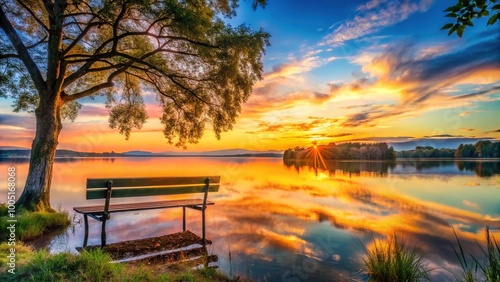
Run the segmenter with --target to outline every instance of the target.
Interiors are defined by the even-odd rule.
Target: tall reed
[[[490,232],[489,228],[486,226],[486,249],[478,243],[478,246],[482,253],[484,254],[485,258],[481,259],[469,253],[472,262],[468,263],[467,257],[464,251],[461,243],[454,229],[453,230],[458,246],[458,251],[452,244],[452,247],[459,261],[462,271],[460,275],[456,277],[457,281],[470,282],[480,281],[493,282],[500,282],[500,247],[495,238]]]

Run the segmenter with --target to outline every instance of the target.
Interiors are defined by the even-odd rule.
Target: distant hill
[[[126,155],[135,156],[150,156],[154,154],[154,153],[148,151],[144,151],[136,150],[135,151],[131,151],[123,152],[122,154]]]
[[[283,151],[272,150],[266,151],[259,151],[242,149],[238,148],[239,149],[234,149],[216,150],[212,151],[192,152],[169,152],[169,151],[158,153],[164,155],[170,155],[175,156],[173,155],[194,156],[227,156],[250,155],[271,155],[275,154],[280,156],[283,155]]]
[[[111,152],[98,153],[92,152],[79,152],[70,150],[60,149],[56,151],[56,157],[70,158],[72,157],[76,158],[81,157],[142,157],[146,156],[151,157],[187,157],[191,156],[206,157],[228,157],[232,156],[249,157],[281,157],[284,153],[281,151],[255,151],[240,149],[219,150],[215,151],[195,152],[168,152],[155,153],[147,151],[134,150],[121,153]],[[0,158],[29,158],[30,154],[30,150],[25,148],[16,147],[8,146],[3,146],[0,150]]]
[[[0,146],[0,150],[28,150],[30,149],[26,148],[15,146]]]
[[[450,148],[455,149],[461,144],[474,144],[479,141],[484,140],[494,140],[491,138],[486,138],[482,139],[474,138],[445,138],[441,139],[433,138],[420,138],[409,141],[389,143],[388,144],[393,147],[395,151],[412,150],[419,146],[423,147],[430,146],[439,149],[446,148]]]

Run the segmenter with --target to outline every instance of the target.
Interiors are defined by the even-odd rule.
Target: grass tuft
[[[452,244],[452,247],[458,259],[463,272],[457,277],[456,276],[457,281],[470,282],[481,281],[492,282],[496,282],[500,281],[500,247],[494,236],[490,232],[488,227],[486,227],[486,249],[478,243],[479,248],[486,258],[480,259],[470,254],[469,255],[473,262],[469,264],[466,256],[463,250],[462,245],[454,229],[453,229],[459,250],[457,250]]]
[[[50,231],[70,225],[70,220],[67,212],[20,212],[16,214],[16,239],[24,241],[39,237]],[[8,210],[6,204],[0,204],[0,229],[5,230],[9,226],[8,219]],[[9,232],[5,232],[5,236],[0,236],[0,242],[8,241]]]
[[[409,281],[407,282],[426,280],[430,280],[428,273],[430,272],[423,263],[423,256],[419,254],[416,246],[409,246],[398,234],[394,234],[386,239],[374,238],[372,242],[368,246],[362,245],[365,254],[363,258],[364,265],[363,266],[364,271],[370,276],[370,281],[392,282],[401,281]]]
[[[6,243],[0,243],[0,281],[4,282],[25,281],[49,282],[56,281],[87,281],[98,282],[102,281],[119,282],[127,281],[134,282],[154,281],[163,282],[211,282],[218,281],[223,282],[239,281],[243,282],[251,280],[238,278],[231,279],[216,269],[210,268],[193,269],[187,265],[177,270],[170,270],[163,264],[154,264],[130,263],[124,264],[112,263],[109,255],[98,248],[84,251],[78,255],[68,253],[50,254],[45,251],[35,251],[21,243],[16,244],[16,265],[15,274],[8,273],[7,255],[11,247]]]

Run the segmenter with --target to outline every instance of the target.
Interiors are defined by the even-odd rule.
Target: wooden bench
[[[86,199],[105,199],[104,203],[100,205],[79,207],[74,207],[73,210],[84,215],[85,233],[83,247],[87,247],[88,233],[88,216],[102,222],[101,239],[101,247],[106,246],[106,221],[110,219],[111,213],[167,208],[173,208],[182,207],[183,211],[183,231],[186,231],[186,208],[202,211],[202,241],[205,245],[205,210],[208,205],[213,205],[214,203],[207,200],[208,192],[217,192],[219,188],[220,176],[212,176],[208,177],[154,177],[132,178],[91,178],[87,179]],[[135,202],[114,204],[110,204],[111,198],[151,196],[177,195],[191,193],[203,193],[203,199],[182,199],[147,202]]]

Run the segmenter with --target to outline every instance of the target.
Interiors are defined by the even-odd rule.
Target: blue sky
[[[443,10],[456,2],[424,0],[408,1],[384,0],[364,1],[270,1],[265,8],[251,9],[251,1],[242,1],[235,17],[226,21],[233,25],[245,23],[254,29],[262,28],[271,34],[271,43],[264,58],[265,76],[254,87],[254,92],[246,104],[232,131],[223,134],[219,142],[209,128],[198,144],[188,146],[188,150],[199,151],[229,148],[266,149],[284,149],[297,146],[309,146],[313,140],[323,144],[356,140],[383,140],[402,141],[445,134],[452,137],[500,138],[500,23],[486,28],[486,18],[474,21],[475,26],[466,28],[463,39],[439,29],[452,20],[444,17]],[[76,122],[66,122],[60,140],[60,148],[77,149],[82,132],[91,136],[101,136],[90,148],[95,151],[122,151],[140,149],[155,151],[177,150],[164,141],[159,120],[159,108],[153,97],[145,97],[150,118],[142,130],[133,132],[129,141],[115,131],[107,127],[107,112],[103,104],[88,100],[82,101],[83,107]],[[33,136],[33,118],[28,114],[13,114],[8,101],[0,106],[0,126],[5,133],[0,145],[18,145],[29,147]]]

